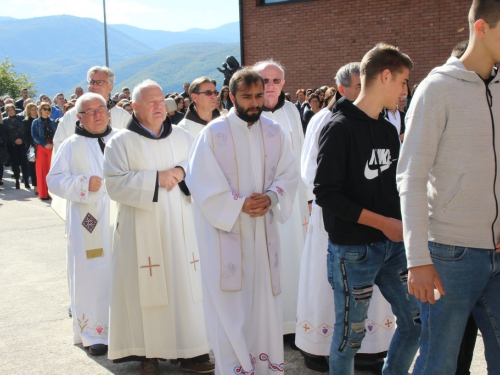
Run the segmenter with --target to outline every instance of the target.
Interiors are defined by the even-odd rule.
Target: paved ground
[[[64,234],[64,223],[52,210],[48,204],[40,200],[30,191],[23,189],[15,191],[10,169],[4,172],[4,185],[0,195],[0,373],[9,375],[26,374],[138,374],[138,363],[114,364],[104,357],[91,357],[82,347],[72,345],[71,320],[66,313],[69,301],[66,277],[66,255]],[[301,354],[286,347],[285,352],[286,373],[290,375],[314,375],[319,374],[305,368]],[[472,371],[473,375],[482,375],[487,373],[484,358],[482,340],[479,336]],[[163,362],[160,366],[160,374],[184,374],[175,366]],[[370,373],[356,372],[356,375],[367,375]]]

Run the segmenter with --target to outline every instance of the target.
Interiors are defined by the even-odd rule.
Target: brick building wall
[[[241,0],[241,9],[243,64],[250,65],[262,59],[273,58],[283,64],[286,70],[286,83],[283,91],[292,93],[292,100],[295,101],[295,93],[298,88],[316,88],[324,85],[333,86],[335,74],[340,67],[351,61],[360,61],[364,54],[378,42],[384,42],[395,45],[410,56],[414,63],[414,69],[410,76],[410,86],[422,80],[432,68],[441,65],[446,61],[455,45],[463,40],[467,40],[469,31],[467,17],[472,0],[312,0],[300,2],[268,5],[259,5],[261,0]]]

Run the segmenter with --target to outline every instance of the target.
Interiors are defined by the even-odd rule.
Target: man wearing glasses
[[[113,128],[118,129],[124,128],[131,116],[126,111],[119,107],[114,105],[110,100],[110,93],[112,92],[115,78],[115,76],[112,70],[104,66],[95,66],[90,68],[87,74],[88,92],[95,93],[101,95],[107,103],[107,107],[109,111],[110,124]],[[56,152],[61,143],[75,132],[75,126],[77,119],[76,113],[76,108],[73,108],[67,112],[59,124],[54,137],[54,152]]]
[[[277,225],[281,247],[287,251],[287,255],[282,258],[282,267],[287,271],[283,273],[283,331],[287,342],[294,348],[296,326],[298,287],[301,254],[304,246],[309,221],[308,200],[308,194],[312,197],[312,191],[308,193],[303,181],[299,181],[297,192],[294,200],[292,213],[289,219],[285,223]],[[284,134],[288,137],[295,156],[295,169],[300,175],[300,157],[304,140],[304,136],[299,112],[293,103],[286,101],[282,89],[285,83],[285,73],[283,67],[277,62],[271,59],[256,63],[253,68],[263,78],[264,86],[264,100],[263,115],[279,124]]]
[[[75,110],[79,121],[75,126],[75,133],[61,145],[47,178],[47,184],[51,192],[70,201],[66,231],[68,238],[67,256],[73,320],[73,343],[87,347],[91,355],[102,355],[107,352],[110,291],[111,245],[110,200],[104,185],[103,176],[104,146],[117,131],[110,129],[106,101],[100,95],[88,93],[77,99]]]
[[[194,139],[208,123],[214,119],[220,116],[218,109],[216,109],[218,92],[216,90],[216,81],[207,77],[201,77],[194,80],[191,84],[188,91],[192,102],[188,109],[184,118],[178,125],[190,133]]]

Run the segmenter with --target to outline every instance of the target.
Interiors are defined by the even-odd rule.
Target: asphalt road
[[[138,363],[114,364],[105,357],[92,357],[80,346],[72,345],[72,332],[71,321],[67,313],[69,299],[66,275],[66,245],[64,237],[64,223],[53,211],[47,203],[38,199],[31,190],[15,190],[10,168],[4,172],[4,185],[0,194],[0,374],[41,374],[139,374]],[[285,345],[285,357],[286,373],[290,375],[317,375],[318,373],[307,369],[300,354]],[[487,373],[482,338],[478,337],[471,374],[482,375]],[[160,374],[185,374],[176,366],[160,362]],[[364,372],[356,372],[356,375],[369,375]]]

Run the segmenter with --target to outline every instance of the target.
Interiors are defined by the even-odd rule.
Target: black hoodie
[[[400,201],[396,186],[396,169],[400,146],[400,142],[395,127],[381,116],[376,120],[371,118],[343,97],[335,106],[336,112],[331,120],[322,130],[319,140],[318,164],[314,192],[317,204],[323,208],[323,217],[326,230],[332,243],[340,245],[361,245],[388,239],[382,232],[374,228],[357,223],[362,210],[366,209],[381,215],[401,220]]]

